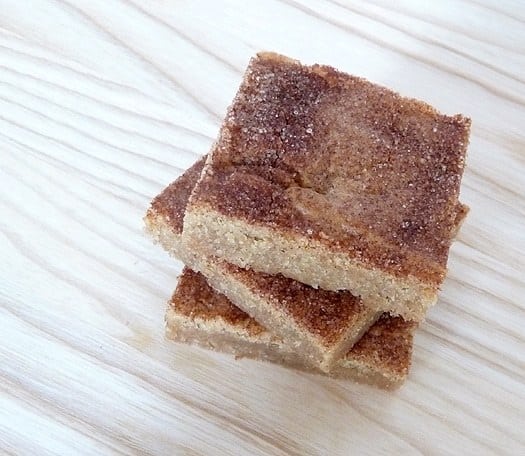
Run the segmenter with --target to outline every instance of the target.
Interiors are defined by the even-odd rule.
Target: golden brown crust
[[[232,325],[247,330],[250,335],[256,335],[266,330],[240,309],[232,304],[225,296],[214,291],[208,284],[204,276],[185,267],[179,279],[177,287],[170,300],[169,305],[176,309],[178,313],[192,319],[198,318],[205,321],[220,318]]]
[[[339,337],[362,318],[366,310],[360,300],[348,292],[332,292],[314,288],[280,275],[275,276],[243,269],[227,263],[222,263],[228,273],[278,308],[298,325],[317,337],[320,342],[326,346],[336,343]],[[190,194],[201,173],[206,156],[199,160],[181,176],[154,199],[148,212],[154,225],[157,216],[169,221],[171,228],[176,235],[182,233],[183,223],[183,217]],[[468,212],[468,207],[459,203],[456,212],[456,224],[460,223]],[[194,305],[190,301],[186,306],[180,303],[182,309],[187,308],[190,312]],[[188,285],[184,279],[183,273],[180,286],[185,289]],[[206,299],[202,299],[202,305],[206,307]],[[189,290],[187,295],[198,295]],[[195,285],[198,281],[188,283]],[[188,275],[194,274],[189,271]]]
[[[391,317],[385,314],[375,323],[344,357],[343,361],[353,361],[368,366],[373,372],[381,372],[386,376],[392,378],[405,378],[410,367],[413,338],[413,333],[417,325],[411,322],[405,322],[401,317]],[[260,335],[268,331],[248,315],[232,304],[227,298],[213,290],[202,275],[185,268],[169,304],[174,311],[193,320],[210,325],[218,319],[225,321],[234,329],[242,330],[249,328],[249,335]]]
[[[153,214],[162,216],[169,221],[175,233],[182,233],[183,225],[183,220],[189,198],[194,187],[199,178],[207,156],[205,156],[198,160],[175,181],[169,185],[156,197],[152,201],[146,217]]]
[[[311,333],[326,347],[337,344],[349,329],[355,327],[363,321],[364,316],[374,314],[362,305],[361,300],[346,291],[336,292],[316,289],[297,281],[285,277],[281,275],[270,275],[240,268],[230,264],[224,263],[229,273],[253,291],[277,308],[305,331]]]
[[[159,215],[170,221],[173,230],[177,233],[182,233],[183,227],[183,219],[190,196],[200,176],[206,160],[207,156],[204,156],[198,160],[175,181],[166,187],[158,196],[153,199],[148,212],[152,214]],[[456,209],[454,234],[457,232],[471,209],[466,204],[458,203]]]
[[[246,270],[221,261],[221,266],[233,277],[277,309],[306,332],[312,334],[324,347],[330,347],[338,344],[352,328],[356,327],[371,318],[374,313],[364,307],[360,299],[346,291],[336,292],[317,289],[280,275],[270,275]],[[148,212],[152,226],[158,224],[155,220],[161,217],[169,221],[174,233],[181,233],[183,217],[187,202],[204,164],[205,157],[197,162],[158,196],[154,199]],[[189,286],[182,275],[182,288]],[[183,308],[191,309],[191,304]]]
[[[404,376],[408,373],[412,352],[413,333],[417,327],[416,323],[410,321],[406,321],[400,317],[393,317],[387,314],[383,315],[356,344],[352,347],[351,354],[352,358],[367,364],[383,365],[385,369]]]
[[[455,212],[471,121],[461,116],[444,116],[424,103],[402,97],[392,91],[325,66],[305,66],[275,54],[263,53],[251,61],[240,89],[229,111],[210,160],[194,193],[190,208],[210,208],[227,216],[269,227],[281,234],[289,233],[321,242],[334,251],[342,251],[363,263],[397,276],[412,276],[433,284],[439,284],[443,279],[455,218]]]

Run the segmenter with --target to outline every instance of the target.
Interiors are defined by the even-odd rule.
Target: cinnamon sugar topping
[[[471,120],[460,116],[442,115],[425,103],[403,97],[385,88],[325,66],[306,66],[276,54],[262,53],[251,61],[240,89],[229,111],[213,154],[211,165],[196,191],[194,205],[210,206],[226,215],[290,231],[324,241],[333,249],[346,251],[360,260],[394,274],[411,275],[439,283],[443,278],[452,233]]]

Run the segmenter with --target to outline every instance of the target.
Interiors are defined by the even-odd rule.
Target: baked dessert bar
[[[317,289],[280,275],[273,276],[240,268],[219,259],[201,255],[197,252],[188,250],[181,244],[182,222],[188,199],[202,170],[204,158],[195,164],[179,178],[154,199],[145,218],[146,227],[150,234],[168,251],[193,269],[202,272],[213,287],[226,295],[236,304],[293,346],[297,357],[301,357],[306,364],[328,372],[334,364],[363,334],[382,315],[376,311],[366,308],[360,300],[347,291],[336,292]]]
[[[305,364],[297,354],[294,347],[284,343],[282,339],[274,335],[208,285],[204,277],[186,267],[179,280],[177,288],[170,301],[166,317],[168,338],[181,342],[193,343],[218,351],[231,353],[238,357],[245,357],[269,361],[291,367],[312,372],[320,372]],[[390,389],[399,387],[406,378],[410,367],[413,342],[413,333],[416,327],[415,322],[407,322],[399,317],[391,317],[385,314],[361,338],[335,365],[329,375],[338,378],[348,379]]]
[[[213,287],[226,295],[229,299],[295,348],[296,357],[302,358],[304,363],[329,372],[338,360],[381,314],[364,307],[361,302],[347,291],[335,292],[316,289],[280,275],[272,276],[240,268],[213,257],[206,257],[185,248],[181,241],[184,214],[189,196],[202,170],[205,157],[195,164],[153,200],[145,218],[147,230],[168,252],[181,259],[192,268],[203,273]],[[457,211],[457,224],[465,217],[468,207],[459,204]]]
[[[228,111],[219,135],[193,193],[184,218],[183,241],[189,249],[224,259],[233,264],[269,274],[281,274],[312,286],[330,290],[349,290],[360,297],[369,308],[420,321],[437,298],[437,292],[445,276],[470,128],[470,120],[460,115],[445,116],[423,102],[403,97],[385,88],[326,66],[305,66],[294,60],[272,53],[261,53],[251,60],[237,95]]]

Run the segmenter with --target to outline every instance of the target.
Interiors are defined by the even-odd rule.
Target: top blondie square
[[[329,290],[348,290],[361,297],[366,306],[414,320],[423,319],[428,307],[435,303],[439,287],[445,277],[447,260],[456,218],[456,210],[469,136],[470,120],[462,115],[446,116],[423,102],[403,97],[388,89],[322,65],[307,66],[281,55],[264,52],[251,59],[238,92],[228,112],[190,199],[184,220],[183,241],[188,248],[224,259],[236,265],[271,274],[279,273],[309,285]]]

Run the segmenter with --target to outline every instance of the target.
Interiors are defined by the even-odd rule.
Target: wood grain
[[[525,227],[525,9],[522,2],[470,1],[419,2],[415,1],[272,0],[265,2],[220,1],[56,0],[0,0],[0,287],[0,454],[127,454],[521,454],[525,448],[525,304]],[[175,286],[180,267],[142,234],[142,217],[151,198],[209,149],[250,55],[261,49],[274,50],[310,62],[327,63],[427,101],[446,113],[461,112],[473,118],[473,133],[461,198],[472,210],[451,253],[449,275],[438,302],[417,334],[412,375],[403,390],[389,393],[165,342],[163,334],[164,303]]]

